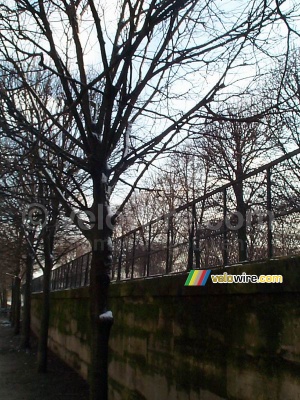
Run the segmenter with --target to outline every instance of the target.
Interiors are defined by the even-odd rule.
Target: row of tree
[[[250,103],[234,103],[226,105],[226,118],[208,122],[205,126],[193,126],[191,137],[167,156],[143,182],[127,204],[119,231],[120,236],[134,227],[139,227],[163,215],[167,215],[179,207],[211,192],[223,184],[232,183],[232,195],[228,191],[227,210],[228,216],[237,211],[246,219],[246,215],[263,209],[266,215],[267,207],[267,174],[243,181],[243,177],[255,169],[299,147],[299,102],[298,77],[299,71],[298,50],[291,57],[283,81],[279,80],[282,64],[277,70],[273,70],[272,81],[266,81],[263,90],[258,91],[254,100],[250,98]],[[278,167],[272,178],[272,207],[277,216],[285,210],[287,215],[292,207],[297,210],[298,206],[295,202],[299,192],[299,157],[293,157],[285,164]],[[232,234],[231,239],[232,248],[240,246],[240,252],[231,259],[240,260],[262,258],[267,255],[266,231],[263,235],[257,229],[257,216],[253,218],[251,227],[242,226],[237,233],[238,243]],[[137,273],[140,277],[144,273],[148,247],[146,243],[150,240],[153,248],[159,243],[161,248],[160,259],[153,263],[157,265],[156,274],[165,271],[166,249],[169,245],[167,235],[162,239],[161,234],[166,232],[166,227],[153,224],[149,240],[141,229],[141,238],[135,242],[140,245],[139,254],[135,249],[135,257],[140,259],[142,263]],[[197,218],[198,232],[194,232],[192,236],[203,235],[205,224],[216,225],[223,216],[223,199],[214,200],[214,207],[210,198],[197,205]],[[192,227],[195,211],[187,210],[187,220],[178,213],[175,226],[175,219],[171,219],[171,243],[175,246],[186,240]],[[281,245],[276,244],[275,255],[282,255],[297,251],[297,230],[290,235],[292,223],[282,219],[277,221],[284,227],[284,235],[281,231]],[[253,120],[249,119],[249,110],[258,114],[263,104],[274,104],[274,95],[282,83],[283,89],[280,93],[280,107]],[[223,242],[218,237],[219,244],[210,253],[219,251],[219,257],[214,257],[213,264],[223,264],[221,247]],[[132,245],[128,236],[127,250],[122,253],[129,266],[132,258]],[[210,239],[208,230],[206,235],[208,240],[203,242],[203,253]],[[199,240],[196,239],[196,251],[199,250]],[[224,115],[224,106],[217,114]],[[207,260],[200,265],[212,265]],[[182,263],[181,270],[187,264],[187,260]],[[260,241],[261,248],[256,244]],[[292,235],[296,240],[290,240]],[[273,230],[277,231],[274,223]]]

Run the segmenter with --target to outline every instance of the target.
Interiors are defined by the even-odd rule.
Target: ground
[[[20,336],[15,336],[8,320],[0,315],[0,399],[19,400],[88,400],[88,387],[85,381],[80,378],[77,374],[51,353],[49,355],[49,364],[48,372],[44,374],[37,373],[36,348],[35,340],[30,351],[25,351],[20,349]]]

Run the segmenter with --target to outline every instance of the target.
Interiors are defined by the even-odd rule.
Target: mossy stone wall
[[[283,284],[213,284],[209,278],[205,287],[185,287],[186,274],[111,284],[110,304],[115,319],[110,342],[110,400],[213,400],[222,399],[245,400],[291,400],[300,399],[300,258],[291,258],[271,261],[253,265],[242,265],[226,268],[227,273],[238,274],[245,272],[249,274],[283,274]],[[78,289],[52,293],[50,346],[86,378],[89,352],[88,311],[88,289]],[[40,295],[34,295],[33,312],[36,316],[39,312]]]
[[[53,292],[51,293],[50,314],[49,339],[48,344],[50,349],[54,352],[69,365],[73,368],[82,376],[86,379],[88,375],[88,368],[90,361],[90,353],[89,338],[90,334],[89,327],[89,292],[87,288],[69,290]],[[42,294],[33,294],[32,305],[32,319],[31,326],[34,333],[38,336],[42,304]]]

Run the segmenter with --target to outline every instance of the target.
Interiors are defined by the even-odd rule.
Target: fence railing
[[[224,185],[147,223],[121,236],[114,239],[112,274],[112,280],[124,280],[183,272],[195,268],[205,269],[233,264],[239,262],[261,260],[273,257],[300,253],[300,167],[299,160],[300,148],[245,175],[241,179]],[[92,253],[88,253],[52,271],[51,290],[58,290],[85,286],[89,286],[89,273]],[[33,280],[33,291],[41,291],[43,278],[39,277]]]

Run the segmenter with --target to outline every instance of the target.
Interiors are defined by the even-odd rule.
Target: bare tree
[[[41,322],[39,337],[38,362],[38,372],[47,372],[47,350],[49,317],[50,289],[50,280],[53,267],[64,254],[75,246],[69,246],[72,239],[72,229],[67,229],[66,223],[62,224],[59,217],[61,206],[60,198],[53,188],[53,182],[48,182],[39,169],[39,164],[35,163],[40,156],[47,159],[47,164],[51,165],[53,158],[50,153],[44,151],[30,132],[26,132],[26,140],[20,141],[20,136],[13,137],[14,133],[7,130],[8,138],[4,138],[3,152],[8,154],[3,163],[2,187],[7,193],[10,200],[8,208],[12,219],[11,223],[16,219],[19,223],[19,228],[23,235],[22,237],[26,244],[25,273],[23,323],[23,332],[22,347],[30,348],[31,284],[34,262],[43,270],[43,302]],[[14,101],[20,101],[20,94],[26,108],[27,117],[33,124],[36,119],[36,111],[31,102],[28,93],[20,93],[14,77],[8,76],[5,81],[7,90],[15,91],[14,96]],[[59,159],[55,166],[57,178],[67,187],[74,175],[78,174],[78,168]],[[32,74],[32,86],[37,87],[42,80],[44,84],[42,95],[47,106],[54,107],[49,100],[49,88],[53,83],[52,90],[55,82],[51,82],[46,74]],[[60,240],[57,247],[55,241],[57,237],[56,232],[62,228],[64,236],[68,232],[69,242]],[[70,149],[73,143],[64,138],[57,143],[62,150]],[[44,129],[43,124],[43,114],[41,110],[38,115],[40,122],[40,129]],[[85,180],[84,175],[76,178],[84,185]],[[66,127],[68,125],[67,121],[63,121]],[[55,135],[52,139],[55,144]],[[20,142],[22,150],[20,153]]]
[[[180,146],[157,165],[153,174],[142,182],[135,193],[128,202],[121,220],[124,233],[136,227],[141,227],[140,235],[143,240],[144,255],[145,263],[147,252],[147,228],[142,226],[162,216],[162,222],[153,224],[151,228],[150,246],[152,250],[151,255],[151,274],[174,270],[184,270],[192,267],[194,260],[198,268],[200,266],[199,253],[199,240],[197,236],[198,228],[203,221],[204,201],[196,210],[194,206],[176,216],[174,212],[177,208],[186,204],[205,194],[214,187],[215,183],[209,173],[210,165],[202,150],[195,141],[191,140],[185,145]],[[181,243],[186,241],[190,242],[186,264],[181,262],[182,257],[178,249]],[[139,274],[143,276],[144,268],[140,268]],[[133,256],[129,253],[129,259]],[[131,238],[127,237],[129,243]]]
[[[127,0],[109,5],[103,10],[101,1],[50,1],[9,0],[1,2],[1,60],[7,62],[0,73],[3,79],[7,74],[16,76],[17,87],[8,88],[2,83],[1,98],[5,105],[5,111],[1,120],[2,129],[22,142],[28,140],[26,131],[35,138],[29,146],[37,146],[43,150],[36,155],[36,162],[48,181],[52,182],[64,208],[91,243],[93,255],[92,259],[90,295],[91,301],[91,348],[90,395],[92,400],[107,399],[107,361],[109,332],[114,320],[107,304],[112,256],[112,231],[118,215],[123,209],[143,174],[162,153],[187,137],[190,123],[199,122],[209,113],[214,113],[212,103],[216,95],[223,89],[223,102],[232,95],[229,88],[233,82],[229,72],[252,62],[276,55],[272,51],[280,38],[270,28],[282,22],[288,30],[288,41],[296,34],[292,21],[298,14],[296,2],[286,9],[277,1],[262,2],[253,0],[246,4],[240,0],[225,6],[222,1],[170,0],[161,1]],[[65,187],[56,173],[57,159],[74,164],[90,175],[91,190],[86,192],[74,178],[75,191]],[[47,107],[41,94],[46,87],[43,79],[32,88],[32,74],[40,74],[45,71],[58,79],[59,90],[53,93],[49,87],[47,92],[55,108]],[[110,209],[110,196],[121,182],[128,185],[129,191],[114,216]],[[77,153],[64,151],[53,139],[54,135],[62,141],[65,136],[76,145]],[[30,99],[30,109],[36,111],[36,120],[28,119],[28,104],[22,103],[22,95],[26,92],[23,98]],[[63,116],[74,122],[71,129],[62,122]],[[53,157],[42,157],[45,151]],[[289,45],[281,47],[284,53]]]
[[[244,175],[261,165],[265,164],[277,150],[273,140],[273,132],[268,127],[268,122],[267,118],[255,121],[247,120],[249,113],[255,109],[261,108],[257,97],[254,105],[254,102],[235,105],[231,104],[225,105],[228,118],[224,120],[213,120],[208,123],[206,127],[200,128],[200,132],[195,135],[199,137],[197,143],[202,149],[203,153],[209,161],[211,166],[211,176],[217,178],[220,185],[228,182],[233,183],[233,189],[234,195],[232,199],[229,199],[230,195],[228,192],[228,206],[232,213],[237,211],[243,220],[242,226],[237,231],[239,251],[238,258],[240,261],[248,259],[247,246],[246,217],[246,213],[255,197],[255,192],[259,189],[260,185],[252,185],[245,188]],[[225,111],[223,106],[220,114],[223,114]],[[230,206],[230,200],[235,206]],[[232,216],[232,223],[235,223]]]
[[[0,236],[2,245],[0,250],[2,260],[1,271],[5,282],[8,281],[7,276],[12,278],[11,289],[12,289],[11,298],[11,322],[14,329],[14,334],[20,334],[20,328],[21,307],[20,292],[20,288],[21,278],[24,271],[24,258],[26,254],[24,235],[22,227],[21,218],[15,213],[16,209],[16,205],[19,205],[15,200],[13,205],[6,197],[5,200],[1,202],[0,210],[1,218],[1,227],[2,227]]]

